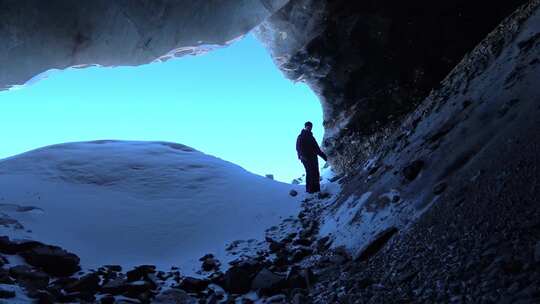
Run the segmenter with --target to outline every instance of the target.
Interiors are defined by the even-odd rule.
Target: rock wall
[[[463,57],[507,16],[526,0],[516,0],[500,2],[486,1],[434,1],[420,0],[396,2],[392,1],[335,1],[293,0],[256,29],[258,36],[271,51],[276,63],[290,79],[307,82],[320,97],[324,109],[325,147],[336,169],[344,171],[371,152],[375,145],[391,133],[389,129],[398,124],[398,119],[413,109],[428,95]]]
[[[536,157],[530,157],[537,150],[539,141],[538,98],[540,91],[536,83],[540,76],[540,0],[534,0],[517,11],[500,25],[484,40],[465,57],[448,76],[414,111],[406,115],[400,125],[378,146],[359,170],[342,180],[342,188],[339,198],[329,204],[321,230],[325,234],[332,234],[335,246],[344,245],[358,255],[381,232],[393,227],[403,229],[415,222],[434,205],[445,203],[451,209],[453,203],[463,208],[471,208],[473,198],[496,205],[506,206],[510,211],[516,204],[506,198],[510,195],[517,195],[521,204],[533,206],[538,189],[536,176],[540,176]],[[509,189],[505,186],[521,176],[520,167],[528,166],[528,179],[518,187]],[[484,214],[492,214],[487,206]],[[528,207],[532,211],[538,208]]]
[[[246,0],[230,1],[208,0],[204,1],[190,0],[106,0],[84,1],[58,0],[43,1],[39,0],[5,0],[0,2],[0,67],[0,89],[22,84],[38,74],[54,68],[59,69],[75,66],[97,65],[108,66],[145,64],[157,59],[165,60],[172,57],[198,53],[209,49],[214,45],[223,45],[246,33],[285,4],[288,0]]]
[[[370,156],[364,167],[342,181],[343,188],[338,199],[327,204],[320,231],[331,239],[335,248],[345,245],[357,259],[336,269],[325,271],[324,277],[312,291],[312,303],[348,302],[360,298],[362,303],[535,303],[540,301],[540,206],[538,200],[540,185],[540,112],[538,80],[540,76],[540,0],[533,0],[512,14],[463,59],[441,84],[405,118]]]

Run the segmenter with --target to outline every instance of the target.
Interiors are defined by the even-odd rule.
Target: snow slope
[[[153,264],[164,269],[177,265],[186,273],[191,273],[201,267],[198,258],[207,253],[213,253],[224,262],[233,257],[225,255],[225,244],[238,239],[263,238],[265,229],[280,222],[282,218],[298,214],[300,206],[298,200],[287,195],[292,186],[252,174],[238,166],[178,144],[155,142],[96,141],[92,142],[63,144],[43,148],[0,161],[0,234],[20,238],[29,238],[60,246],[79,255],[83,269],[109,264],[120,264],[127,267],[143,264]]]

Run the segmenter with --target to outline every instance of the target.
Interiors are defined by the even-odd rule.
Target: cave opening
[[[41,147],[60,143],[109,139],[122,140],[164,141],[181,143],[239,165],[250,171],[260,175],[272,174],[276,180],[287,182],[302,175],[303,168],[296,158],[295,139],[306,120],[314,122],[314,134],[320,144],[323,135],[321,106],[312,90],[302,83],[294,83],[285,78],[273,62],[268,52],[253,35],[249,34],[244,38],[227,47],[196,56],[187,56],[177,59],[134,67],[92,67],[81,69],[72,68],[59,72],[48,72],[36,77],[25,85],[12,90],[0,92],[0,127],[7,131],[0,134],[4,149],[0,153],[1,159]]]

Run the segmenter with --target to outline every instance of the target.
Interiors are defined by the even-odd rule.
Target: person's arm
[[[327,157],[325,153],[321,150],[319,146],[317,144],[318,151],[318,155],[325,161],[327,161]]]
[[[297,154],[299,159],[301,160],[303,159],[302,150],[301,137],[299,136],[297,137],[296,146]]]
[[[316,154],[320,156],[320,157],[326,161],[327,161],[327,157],[325,153],[320,149],[320,147],[314,137],[313,139],[313,143],[315,150]]]

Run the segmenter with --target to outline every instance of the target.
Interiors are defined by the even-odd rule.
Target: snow
[[[152,264],[164,270],[176,265],[185,273],[192,274],[201,267],[198,258],[211,252],[225,265],[232,257],[225,254],[225,245],[239,239],[262,239],[266,228],[277,224],[284,218],[297,214],[300,209],[300,202],[287,194],[292,187],[301,192],[300,187],[281,183],[250,173],[238,166],[178,144],[154,142],[98,141],[56,145],[32,151],[0,161],[0,214],[5,218],[14,219],[25,227],[19,230],[15,225],[0,226],[0,233],[17,238],[28,238],[60,246],[80,256],[83,269],[93,268],[108,264],[119,264],[128,268],[143,264]]]
[[[21,304],[32,303],[33,301],[24,294],[26,294],[24,290],[20,287],[16,285],[2,284],[0,284],[0,290],[11,291],[15,292],[15,296],[14,298],[4,299],[0,299],[0,304],[6,303],[17,304]]]
[[[372,191],[366,192],[359,196],[353,195],[347,198],[343,203],[339,204],[339,208],[326,213],[322,218],[323,222],[319,232],[320,237],[329,236],[333,239],[332,247],[344,246],[354,254],[358,254],[374,240],[380,232],[385,230],[393,226],[398,226],[407,218],[411,218],[415,216],[419,216],[419,212],[415,212],[410,206],[412,202],[400,200],[399,193],[395,188],[376,197]],[[331,200],[328,204],[335,204]]]
[[[365,203],[370,197],[372,193],[370,192],[366,192],[359,197],[353,196],[349,197],[332,216],[328,216],[321,227],[319,232],[322,236],[330,234],[334,234],[335,240],[337,242],[342,243],[349,239],[348,234],[343,232],[348,231],[347,227],[354,219],[357,213],[363,208]]]

